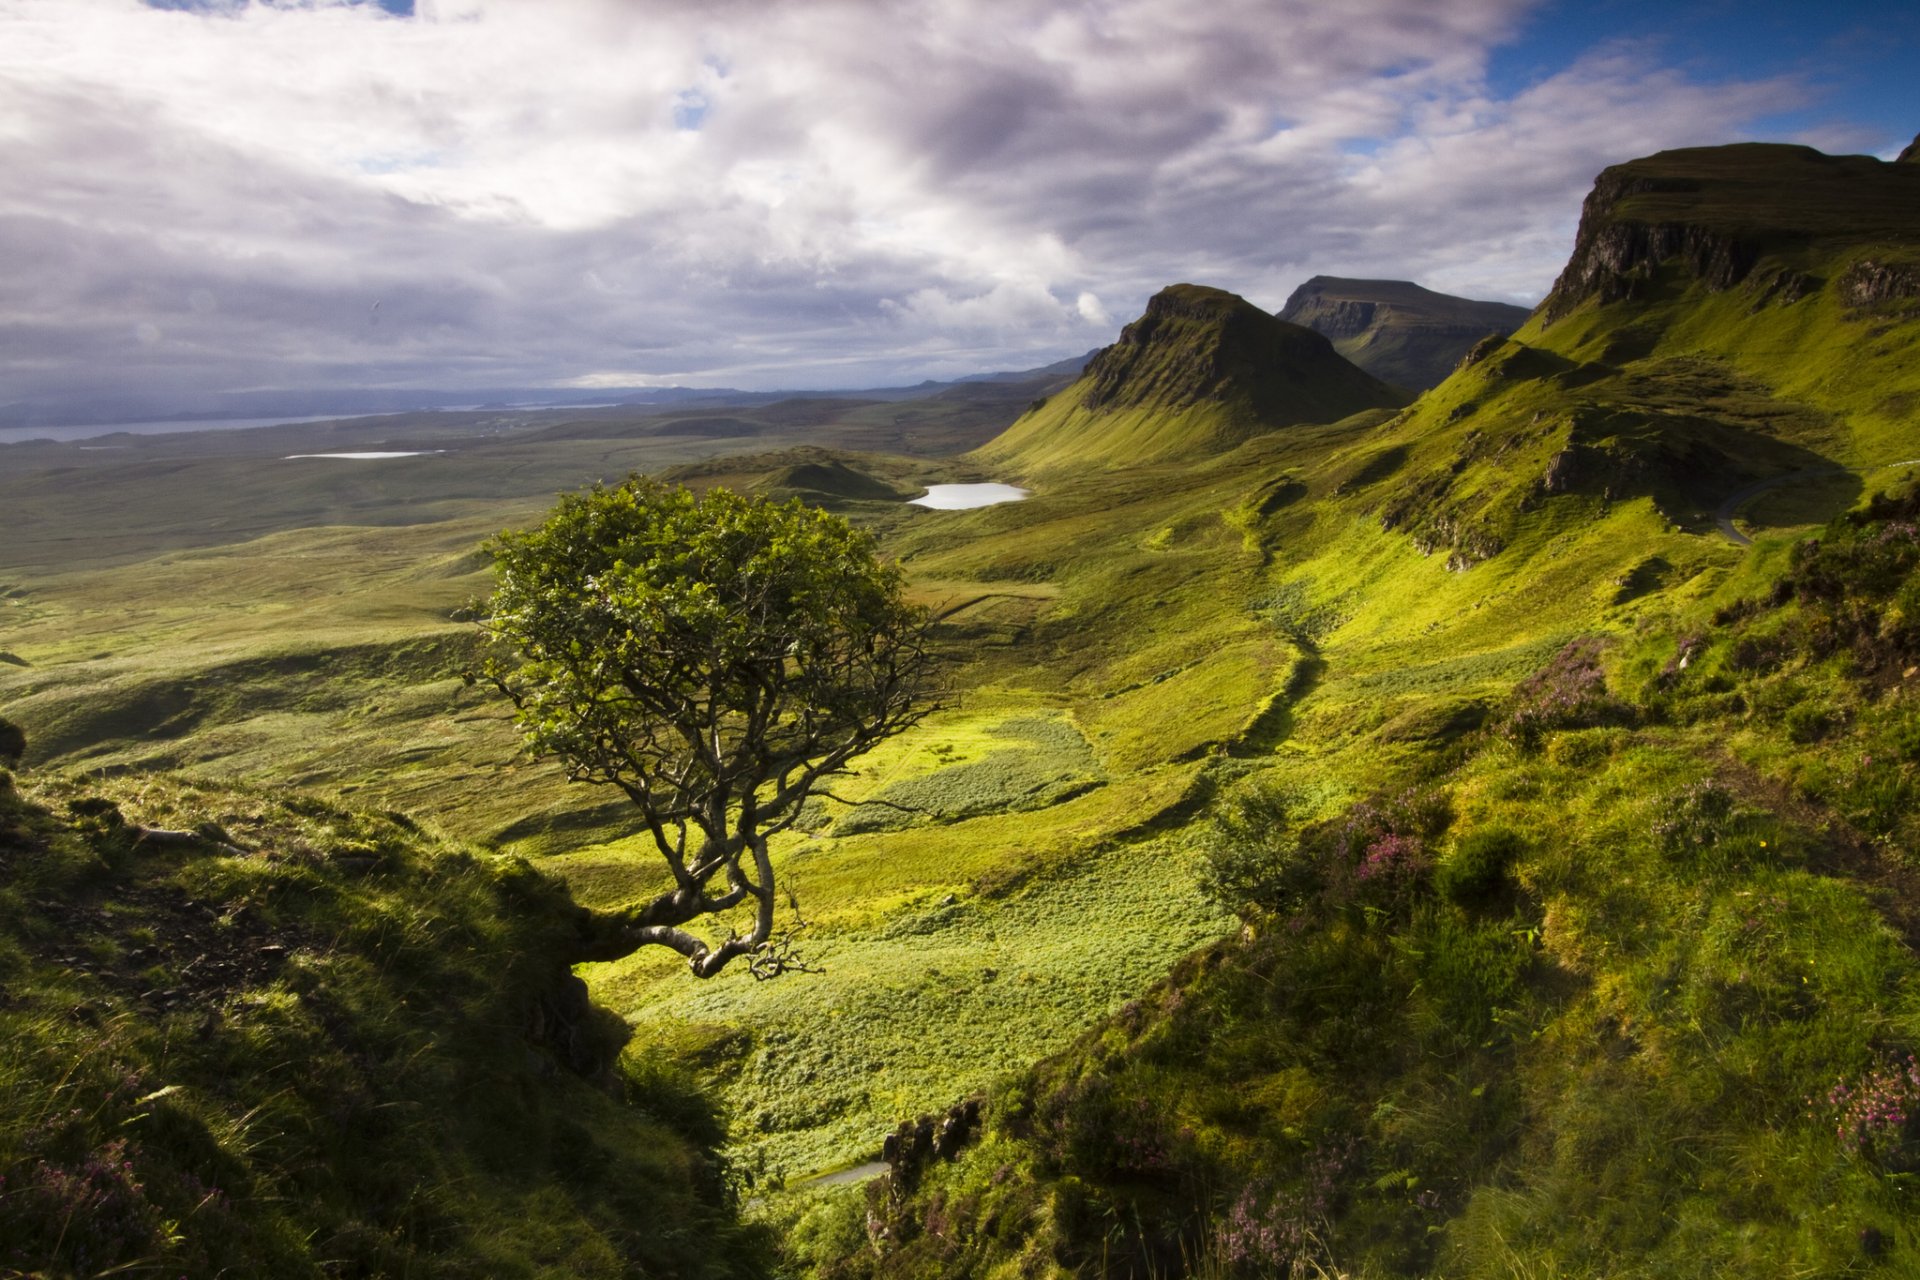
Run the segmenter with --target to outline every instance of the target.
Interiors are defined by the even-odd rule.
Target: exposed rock
[[[10,720],[0,718],[0,766],[12,767],[17,766],[26,753],[27,742],[24,731]]]
[[[1549,324],[1591,298],[1607,303],[1643,296],[1662,269],[1674,270],[1716,292],[1746,284],[1756,294],[1756,306],[1787,305],[1818,290],[1820,254],[1846,246],[1912,242],[1920,211],[1920,169],[1911,163],[1890,165],[1868,156],[1830,156],[1802,146],[1752,143],[1668,151],[1606,169],[1585,201],[1573,255],[1540,309]]]
[[[1505,340],[1503,336],[1498,334],[1488,334],[1472,346],[1460,359],[1458,368],[1472,367],[1489,357],[1503,345]]]
[[[1920,134],[1898,156],[1895,163],[1906,164],[1920,164]]]
[[[1573,254],[1542,306],[1549,323],[1589,297],[1608,303],[1634,297],[1650,280],[1656,267],[1669,260],[1682,260],[1690,274],[1715,290],[1725,290],[1742,281],[1760,258],[1759,248],[1736,237],[1685,222],[1642,222],[1619,219],[1616,209],[1631,196],[1653,193],[1677,194],[1697,190],[1697,185],[1682,179],[1660,179],[1635,175],[1620,168],[1604,172],[1585,201]]]
[[[1890,301],[1920,297],[1920,263],[1889,263],[1864,258],[1844,272],[1837,281],[1843,301],[1849,306],[1862,307]]]
[[[1577,455],[1574,447],[1570,446],[1553,455],[1539,484],[1543,492],[1551,494],[1565,493],[1572,486],[1577,472]]]
[[[1773,304],[1788,305],[1818,292],[1822,284],[1821,278],[1798,271],[1782,269],[1763,276],[1758,275],[1748,282],[1755,294],[1754,310]]]
[[[912,1192],[925,1168],[935,1160],[953,1161],[976,1133],[981,1117],[982,1099],[970,1096],[939,1115],[925,1114],[912,1121],[904,1122],[883,1140],[882,1159],[888,1166],[887,1182],[890,1195],[899,1200]]]

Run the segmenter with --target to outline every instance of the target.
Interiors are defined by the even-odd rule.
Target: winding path
[[[1739,507],[1764,492],[1799,481],[1833,475],[1852,474],[1849,468],[1833,466],[1802,470],[1760,481],[1742,488],[1723,500],[1715,512],[1715,519],[1722,533],[1737,546],[1750,546],[1753,540],[1734,525],[1734,515]]]
[[[1715,519],[1723,535],[1737,546],[1751,546],[1752,540],[1734,525],[1734,516],[1739,507],[1764,492],[1800,481],[1841,474],[1866,474],[1856,469],[1838,466],[1829,466],[1802,470],[1760,481],[1742,488],[1723,500],[1715,512]],[[1881,470],[1890,467],[1920,465],[1920,458],[1881,465],[1873,470]]]

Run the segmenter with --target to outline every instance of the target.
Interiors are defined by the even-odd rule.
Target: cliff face
[[[1280,318],[1309,328],[1331,339],[1338,353],[1383,381],[1418,390],[1428,389],[1443,380],[1475,344],[1491,334],[1505,337],[1527,320],[1528,309],[1504,303],[1472,300],[1431,291],[1409,282],[1316,276],[1297,288],[1279,314]]]
[[[1153,297],[1142,316],[1125,328],[1116,343],[1098,353],[1087,366],[1082,406],[1093,411],[1147,408],[1178,410],[1201,404],[1220,404],[1269,426],[1304,421],[1330,421],[1367,408],[1394,405],[1401,399],[1392,389],[1339,356],[1326,336],[1267,314],[1233,294],[1203,286],[1182,284],[1168,287]]]
[[[1914,244],[1920,237],[1920,164],[1912,163],[1913,147],[1894,164],[1863,156],[1829,156],[1805,147],[1770,144],[1743,144],[1665,152],[1604,170],[1585,202],[1572,256],[1541,308],[1549,323],[1591,298],[1606,303],[1643,295],[1662,266],[1677,266],[1687,277],[1717,292],[1744,285],[1755,289],[1760,303],[1791,302],[1827,286],[1837,251],[1871,245]],[[1903,268],[1868,274],[1848,289],[1861,300],[1901,295]]]

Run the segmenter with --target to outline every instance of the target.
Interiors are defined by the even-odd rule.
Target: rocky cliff
[[[1752,143],[1664,152],[1604,170],[1586,200],[1572,257],[1540,309],[1549,324],[1591,298],[1606,303],[1650,295],[1659,274],[1671,269],[1715,292],[1742,286],[1754,289],[1757,305],[1794,302],[1825,287],[1833,277],[1861,264],[1835,261],[1838,251],[1891,244],[1914,245],[1920,225],[1920,164],[1912,163],[1913,147],[1893,164],[1867,156],[1829,156],[1807,147]],[[1884,297],[1886,288],[1900,289],[1897,270],[1848,287],[1862,297]]]

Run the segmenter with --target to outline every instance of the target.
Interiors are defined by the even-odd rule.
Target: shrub
[[[1544,667],[1518,684],[1502,729],[1506,737],[1524,746],[1535,746],[1546,731],[1562,728],[1594,727],[1620,718],[1625,708],[1609,694],[1600,661],[1601,643],[1590,636],[1568,643]]]
[[[1844,1150],[1891,1172],[1907,1173],[1920,1167],[1920,1066],[1911,1053],[1876,1066],[1853,1081],[1836,1084],[1825,1098],[1825,1107],[1834,1122],[1836,1136]]]
[[[1333,873],[1329,878],[1338,895],[1375,906],[1404,906],[1427,882],[1432,865],[1431,844],[1452,823],[1451,801],[1443,791],[1411,789],[1391,798],[1375,797],[1352,806],[1327,843]]]
[[[1525,852],[1525,840],[1508,828],[1494,827],[1469,833],[1458,840],[1453,850],[1435,869],[1434,886],[1443,897],[1461,906],[1481,906],[1498,899],[1511,885],[1510,873],[1512,865]]]
[[[1920,522],[1920,488],[1898,497],[1877,496],[1866,509],[1835,520],[1818,536],[1795,546],[1788,573],[1775,588],[1777,601],[1796,600],[1801,604],[1804,644],[1817,655],[1847,652],[1864,673],[1903,667],[1920,658]]]
[[[1216,808],[1204,849],[1205,860],[1200,886],[1203,894],[1222,908],[1243,914],[1250,912],[1289,915],[1304,909],[1324,888],[1324,875],[1311,849],[1304,849],[1290,822],[1292,801],[1285,791],[1269,787],[1245,789],[1227,796]]]

